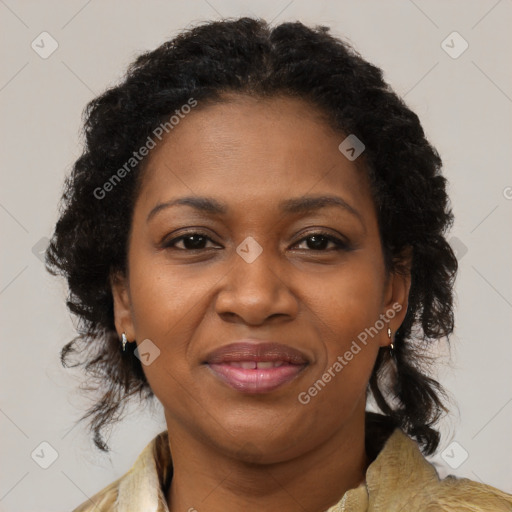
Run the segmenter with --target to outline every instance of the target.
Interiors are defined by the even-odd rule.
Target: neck
[[[365,450],[364,409],[357,419],[342,428],[323,444],[290,460],[269,464],[249,463],[227,456],[203,441],[193,437],[176,423],[167,421],[173,462],[173,475],[167,498],[170,512],[207,510],[211,512],[278,510],[282,512],[295,512],[299,510],[323,512],[339,501],[346,491],[356,487],[363,482],[369,462]]]

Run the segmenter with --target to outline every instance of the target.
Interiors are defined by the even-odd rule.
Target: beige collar
[[[347,491],[337,504],[329,508],[327,512],[365,512],[369,510],[385,510],[384,506],[389,507],[388,510],[399,510],[401,506],[405,506],[412,493],[422,491],[427,482],[438,482],[436,471],[423,457],[416,443],[405,435],[401,430],[395,429],[376,458],[369,466],[366,473],[366,482],[354,489]],[[161,488],[168,473],[163,474],[163,468],[170,468],[172,463],[169,450],[167,433],[165,430],[149,443],[137,459],[133,467],[119,482],[119,491],[116,503],[118,512],[132,512],[137,509],[145,512],[168,512],[165,496]],[[406,483],[407,493],[378,492],[382,488],[389,490],[399,488]],[[157,470],[157,463],[161,468]]]
[[[410,504],[411,496],[420,495],[427,485],[437,484],[439,480],[436,470],[423,456],[416,442],[411,439],[399,429],[395,429],[374,461],[368,466],[366,474],[366,482],[354,489],[348,490],[337,504],[329,508],[326,512],[356,512],[400,510],[408,511],[407,504]]]

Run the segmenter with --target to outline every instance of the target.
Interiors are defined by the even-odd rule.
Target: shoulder
[[[166,502],[164,491],[172,475],[172,463],[166,430],[153,439],[138,456],[133,466],[122,476],[110,484],[73,510],[73,512],[131,512],[135,510],[153,510],[157,512],[166,511]]]
[[[398,506],[409,512],[417,511],[426,512],[512,512],[512,496],[491,486],[464,478],[457,478],[451,475],[441,480],[435,468],[423,455],[417,443],[397,428],[386,442],[378,457],[369,467],[367,473],[367,483],[370,501],[393,509]]]
[[[444,512],[473,512],[477,511],[512,512],[512,495],[506,493],[494,487],[465,478],[457,478],[453,476],[449,476],[436,484],[427,488],[425,494],[429,498],[425,500],[425,512],[443,511]]]
[[[121,478],[113,482],[73,510],[73,512],[110,512],[114,510],[114,506],[117,500],[119,492],[119,484],[124,477]]]

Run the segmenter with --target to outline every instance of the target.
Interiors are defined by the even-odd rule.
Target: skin
[[[222,103],[195,109],[151,152],[133,214],[128,256],[129,268],[126,276],[114,276],[112,283],[116,328],[131,341],[151,340],[162,352],[144,371],[151,387],[164,408],[175,472],[167,497],[170,511],[205,510],[212,512],[279,510],[283,512],[301,510],[322,512],[363,481],[369,462],[364,449],[364,419],[367,385],[379,348],[390,344],[386,327],[396,331],[405,317],[411,278],[385,272],[375,207],[361,161],[350,162],[337,148],[346,135],[333,131],[317,110],[301,100],[282,97],[263,100],[230,94]],[[295,379],[272,392],[261,395],[241,394],[217,379],[203,362],[209,351],[248,336],[276,341],[302,350],[312,361]],[[373,324],[396,303],[402,308],[306,406],[299,402],[298,394],[308,390],[349,348],[360,333]],[[279,202],[292,198],[333,194],[344,199],[361,217],[335,206],[291,214],[280,213]],[[162,209],[147,222],[148,215],[157,204],[185,196],[208,196],[228,206],[227,214],[211,214],[183,204]],[[249,264],[235,250],[250,235],[264,251]],[[166,248],[161,243],[184,235],[187,230],[209,237],[194,251],[182,240]],[[316,245],[310,237],[319,230],[349,242],[351,250],[337,250],[332,242]]]

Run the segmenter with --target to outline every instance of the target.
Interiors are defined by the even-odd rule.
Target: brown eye
[[[204,234],[195,232],[193,233],[188,233],[179,237],[177,237],[163,244],[163,248],[173,248],[179,250],[188,250],[188,251],[205,249],[208,241],[213,242],[209,237]],[[177,243],[182,243],[182,247],[177,247]]]
[[[308,249],[316,251],[324,251],[329,250],[328,248],[329,244],[333,244],[335,246],[330,248],[330,250],[347,250],[349,245],[340,239],[329,234],[323,233],[312,233],[300,240],[299,244],[306,242],[307,248]]]

